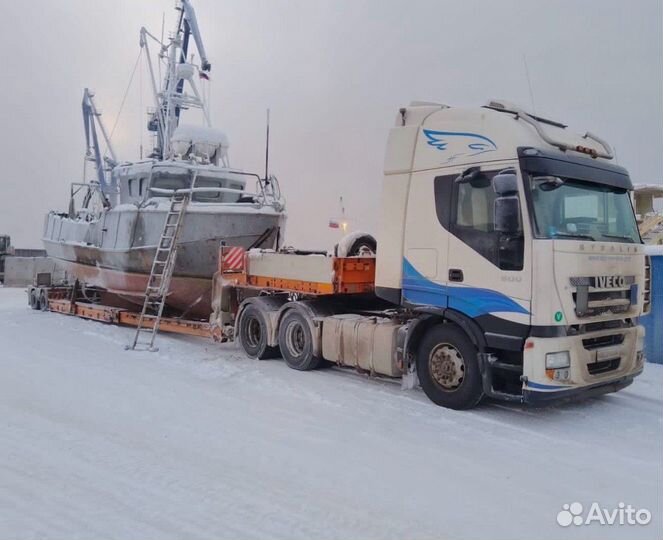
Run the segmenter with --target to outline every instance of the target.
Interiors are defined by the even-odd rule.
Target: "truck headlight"
[[[568,351],[559,351],[561,352],[547,353],[545,360],[545,365],[546,369],[551,369],[568,368],[570,365],[570,356]]]

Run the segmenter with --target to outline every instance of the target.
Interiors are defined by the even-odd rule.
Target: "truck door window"
[[[484,173],[469,181],[453,184],[452,210],[450,232],[461,240],[483,257],[502,270],[523,270],[524,243],[522,234],[508,236],[494,230],[494,204],[497,196],[492,186],[492,178],[498,171],[489,173]]]

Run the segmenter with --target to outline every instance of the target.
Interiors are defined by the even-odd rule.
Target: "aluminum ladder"
[[[157,247],[146,288],[143,306],[132,344],[125,349],[157,351],[159,349],[154,346],[155,337],[158,332],[161,319],[175,265],[177,253],[177,242],[184,216],[186,212],[191,195],[190,190],[185,192],[176,192],[171,196],[170,206]],[[145,333],[149,334],[149,340],[141,341],[140,336]],[[143,324],[148,320],[152,320],[152,325],[147,327]]]

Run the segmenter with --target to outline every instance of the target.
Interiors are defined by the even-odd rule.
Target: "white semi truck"
[[[235,248],[225,250],[215,282],[213,325],[222,338],[237,339],[250,357],[266,358],[280,353],[291,368],[311,370],[326,361],[383,376],[400,377],[409,385],[418,383],[435,404],[458,409],[474,407],[484,396],[528,403],[539,403],[616,391],[630,384],[644,368],[644,330],[637,320],[649,307],[649,270],[630,199],[632,184],[626,170],[613,163],[609,144],[593,134],[578,135],[559,123],[531,115],[508,103],[494,101],[481,108],[456,108],[421,102],[399,110],[387,144],[376,255],[366,255],[375,245],[370,237],[355,237],[354,248],[333,255],[294,251],[253,250],[243,254]]]

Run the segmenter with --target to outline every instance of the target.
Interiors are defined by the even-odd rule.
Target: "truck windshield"
[[[539,237],[550,238],[564,238],[597,241],[636,243],[641,242],[628,191],[608,185],[552,176],[531,176],[530,180],[535,222]]]

